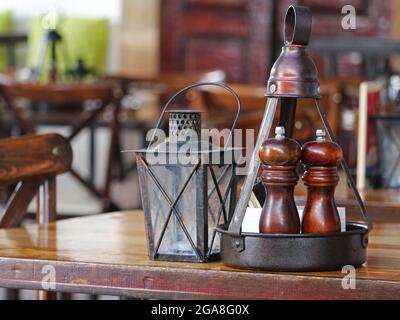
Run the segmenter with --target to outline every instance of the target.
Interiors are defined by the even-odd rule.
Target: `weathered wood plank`
[[[68,170],[72,161],[72,150],[67,140],[63,137],[57,134],[45,134],[43,135],[37,135],[25,136],[18,138],[4,139],[0,139],[0,184],[11,184],[23,180],[31,179],[36,177],[40,177],[60,174]]]
[[[378,224],[372,234],[368,260],[365,266],[356,270],[356,290],[345,290],[341,287],[344,275],[340,272],[287,273],[274,273],[239,270],[228,267],[219,262],[201,264],[152,261],[148,259],[142,212],[134,212],[117,213],[65,220],[43,226],[32,226],[16,229],[0,230],[0,286],[16,288],[42,289],[41,282],[44,275],[42,271],[44,266],[53,265],[56,271],[56,291],[79,292],[95,294],[113,294],[146,298],[230,298],[291,299],[400,299],[400,236],[394,232],[400,225],[388,224]]]

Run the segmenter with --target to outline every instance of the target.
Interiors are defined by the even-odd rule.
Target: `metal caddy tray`
[[[325,234],[272,234],[242,233],[238,236],[228,231],[228,225],[220,225],[217,229],[221,237],[221,257],[223,262],[227,265],[238,268],[274,271],[327,271],[340,270],[346,265],[351,265],[355,267],[359,267],[366,262],[369,229],[367,225],[362,223],[346,222],[346,232],[341,232]]]

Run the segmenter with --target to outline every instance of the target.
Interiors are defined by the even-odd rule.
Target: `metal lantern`
[[[201,127],[201,112],[193,110],[181,110],[169,111],[169,137],[160,143],[153,143],[165,112],[171,103],[176,97],[189,89],[203,85],[212,85],[222,87],[234,95],[238,108],[237,114],[227,140],[230,141],[240,110],[240,99],[231,88],[219,83],[199,83],[187,87],[179,91],[168,101],[163,110],[147,149],[136,151],[140,187],[148,242],[149,257],[154,260],[184,261],[191,262],[205,262],[219,257],[220,245],[219,234],[214,230],[218,224],[227,223],[234,209],[236,186],[235,164],[233,152],[234,148],[221,148],[200,139]],[[215,163],[211,160],[216,157],[220,160]],[[226,158],[233,161],[224,162]]]

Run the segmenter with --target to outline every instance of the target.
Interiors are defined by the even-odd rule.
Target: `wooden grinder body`
[[[294,187],[299,179],[296,170],[298,162],[300,158],[300,146],[295,140],[283,137],[265,140],[259,151],[259,155],[262,162],[262,173],[261,177],[266,193],[266,199],[262,211],[259,224],[259,233],[300,233],[300,221],[296,205],[294,199]]]
[[[335,204],[334,195],[335,189],[339,181],[337,168],[343,157],[341,147],[335,143],[321,139],[316,141],[307,142],[303,145],[301,153],[301,158],[305,167],[305,171],[302,179],[304,183],[308,188],[307,201],[304,210],[302,225],[302,233],[321,233],[340,232],[340,218]]]

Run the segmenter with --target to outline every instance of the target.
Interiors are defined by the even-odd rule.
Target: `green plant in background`
[[[0,33],[4,33],[11,32],[13,28],[13,23],[12,14],[9,10],[5,12],[1,12],[0,15]],[[5,46],[0,46],[0,70],[4,70],[8,67],[8,63],[7,50]]]
[[[57,44],[57,60],[58,74],[61,79],[65,78],[66,71],[76,67],[78,59],[83,59],[86,66],[100,76],[105,72],[107,62],[108,40],[108,32],[109,24],[107,19],[93,19],[66,17],[61,20],[56,30],[62,35],[62,41]],[[37,63],[43,34],[47,31],[43,27],[40,19],[33,19],[28,30],[28,49],[27,62],[29,67],[33,67]],[[46,52],[46,54],[41,72],[40,81],[47,81],[47,71],[50,65],[50,45]]]

